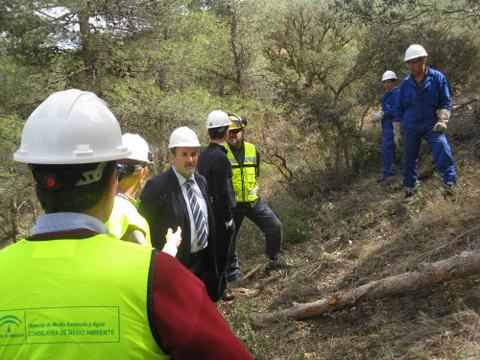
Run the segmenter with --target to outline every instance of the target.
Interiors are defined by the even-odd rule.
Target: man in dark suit
[[[148,181],[141,196],[138,212],[150,223],[152,245],[157,248],[161,248],[165,242],[165,237],[169,228],[175,229],[178,225],[182,230],[182,239],[176,258],[193,273],[204,282],[208,292],[213,301],[217,301],[221,295],[220,292],[215,250],[215,230],[214,219],[209,199],[206,181],[204,177],[195,172],[198,159],[200,144],[194,131],[186,127],[180,127],[173,131],[170,137],[169,146],[171,154],[172,167],[168,170]]]
[[[232,209],[236,206],[235,197],[232,185],[232,171],[230,162],[227,156],[227,152],[225,148],[225,144],[228,137],[229,127],[232,123],[230,119],[226,113],[220,110],[214,110],[207,116],[207,127],[210,140],[210,144],[205,148],[199,158],[198,167],[199,173],[203,175],[207,181],[210,196],[212,200],[213,214],[215,218],[215,223],[217,262],[219,274],[221,277],[221,289],[225,300],[229,300],[233,298],[233,294],[225,290],[227,285],[225,272],[231,243],[235,229]]]

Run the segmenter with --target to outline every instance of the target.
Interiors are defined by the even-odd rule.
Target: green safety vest
[[[226,144],[227,156],[232,166],[232,183],[237,203],[238,202],[252,202],[258,199],[258,184],[256,175],[257,163],[257,154],[255,146],[249,142],[244,142],[244,161],[242,165],[238,163],[228,143]]]
[[[152,250],[136,244],[119,241],[108,234],[99,234],[86,239],[44,240],[23,240],[0,251],[0,295],[0,359],[152,359],[170,359],[160,348],[151,333],[147,311],[148,281]]]
[[[115,236],[116,238],[121,239],[128,230],[129,226],[133,226],[144,233],[147,245],[151,247],[151,239],[149,225],[145,218],[139,214],[136,207],[129,200],[117,195],[115,198],[114,205],[110,216],[105,225],[111,234]]]

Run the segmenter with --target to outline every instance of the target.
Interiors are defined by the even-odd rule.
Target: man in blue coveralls
[[[400,121],[404,140],[403,184],[405,191],[405,199],[412,198],[418,180],[417,169],[417,160],[422,138],[428,142],[437,168],[441,175],[445,188],[449,191],[456,182],[455,168],[450,147],[444,133],[446,129],[452,106],[451,95],[447,80],[443,73],[426,66],[427,53],[421,45],[415,44],[409,46],[406,51],[404,60],[410,73],[400,84],[398,99],[396,106],[396,117]]]
[[[382,77],[382,81],[385,92],[381,99],[381,110],[373,116],[375,121],[381,120],[382,134],[382,145],[381,150],[383,167],[383,171],[378,180],[378,182],[386,182],[390,178],[396,174],[394,166],[395,158],[395,153],[394,130],[393,122],[398,121],[395,117],[395,105],[398,97],[397,76],[392,70],[386,70]]]

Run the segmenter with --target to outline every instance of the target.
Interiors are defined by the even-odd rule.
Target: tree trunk
[[[81,11],[77,14],[79,19],[80,38],[82,59],[85,67],[85,73],[88,80],[93,86],[96,82],[96,75],[95,58],[92,47],[91,42],[90,25],[89,20],[91,15],[84,11]]]
[[[237,89],[240,93],[243,88],[243,72],[242,61],[241,56],[239,52],[237,40],[237,18],[236,9],[230,9],[229,19],[230,23],[230,39],[231,49],[233,54],[235,67],[235,74]]]
[[[371,282],[356,288],[343,292],[332,294],[323,299],[314,302],[298,304],[290,308],[274,312],[263,314],[259,314],[253,318],[252,323],[254,327],[262,327],[275,322],[290,319],[304,319],[354,306],[359,302],[383,298],[416,290],[422,288],[430,287],[439,283],[447,281],[455,278],[463,277],[480,272],[480,250],[465,252],[453,257],[433,263],[419,265],[418,271],[414,271],[392,276]]]
[[[15,197],[10,200],[10,207],[11,227],[11,232],[10,234],[12,242],[16,242],[18,234],[20,233],[20,230],[18,222],[19,216],[19,208],[17,204],[17,200]]]

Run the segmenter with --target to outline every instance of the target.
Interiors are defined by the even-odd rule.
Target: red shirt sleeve
[[[209,298],[203,283],[173,257],[163,252],[159,252],[151,258],[153,262],[150,277],[149,311],[152,330],[161,348],[173,358],[178,360],[205,359],[215,360],[220,359],[236,360],[253,359],[241,342],[234,335],[228,325]]]

